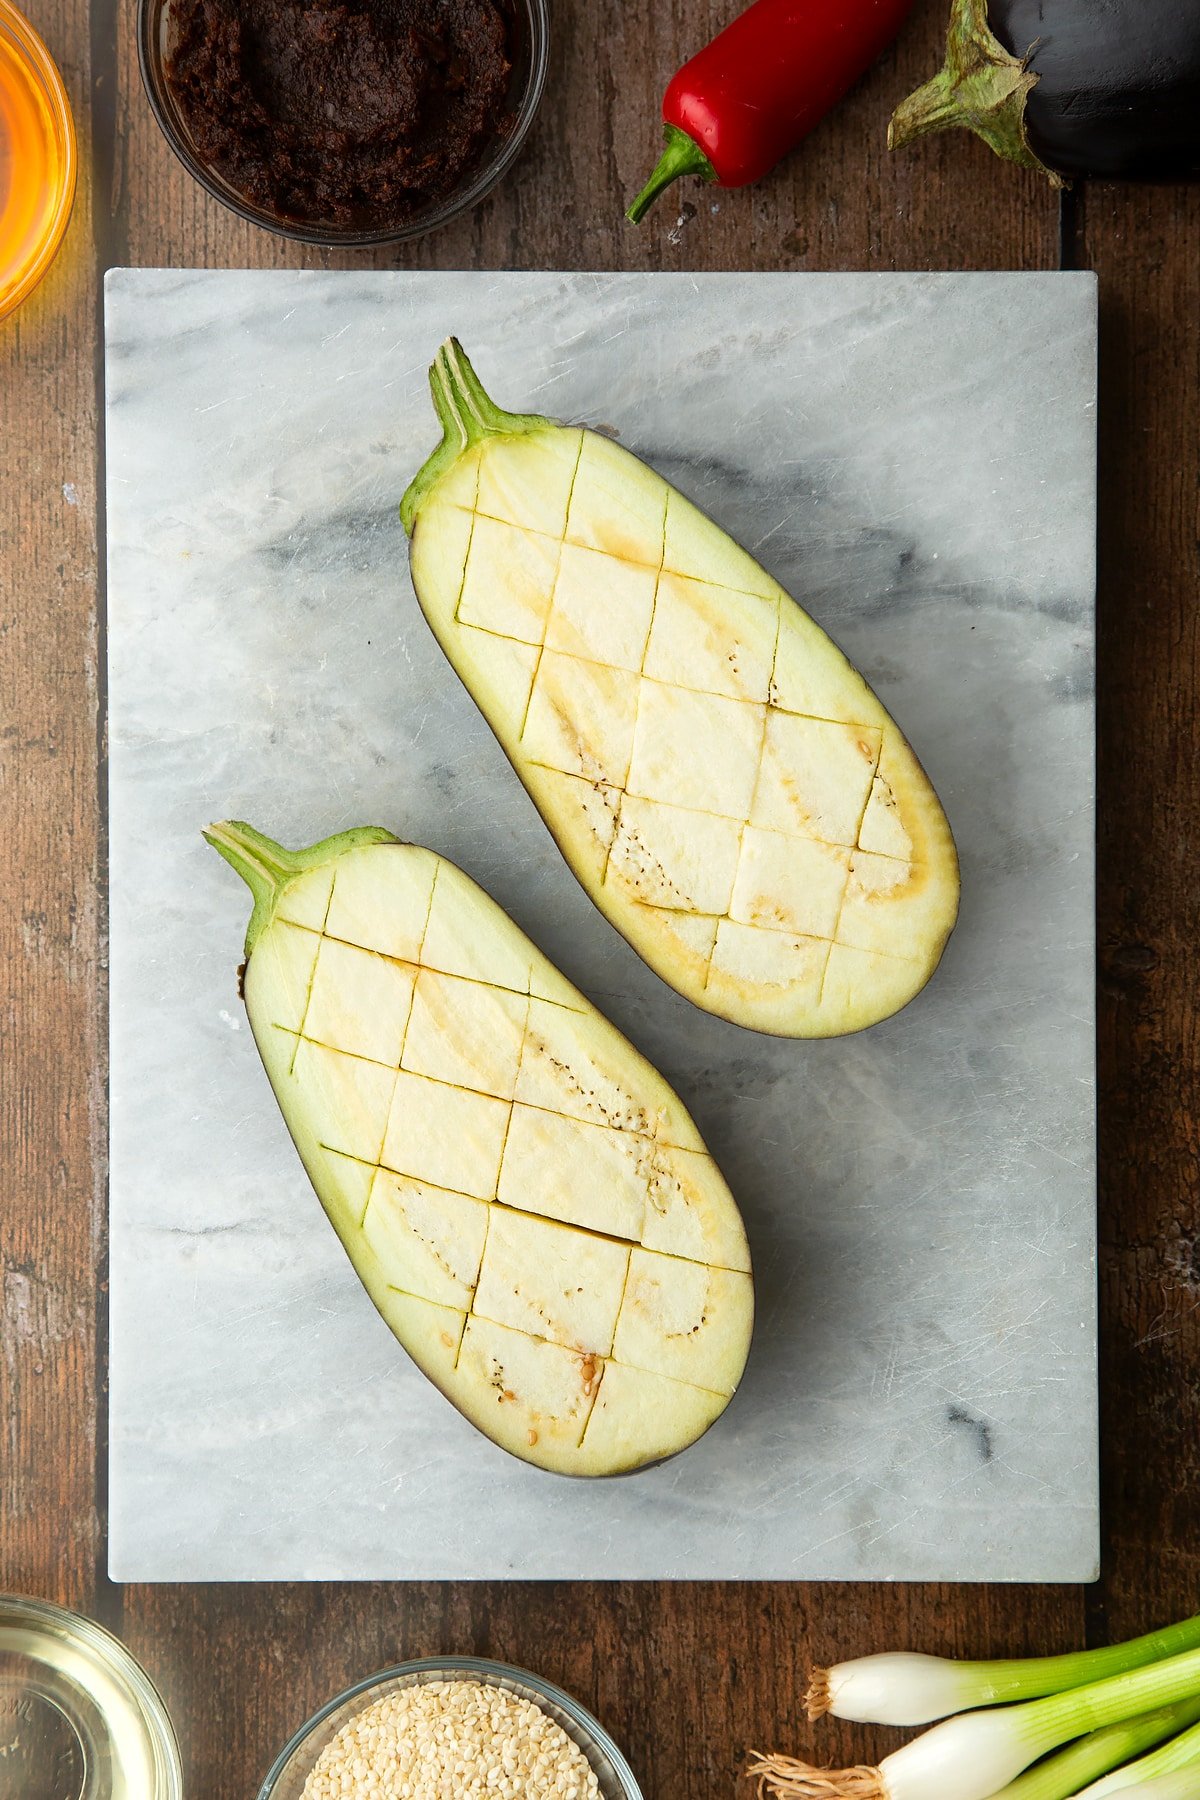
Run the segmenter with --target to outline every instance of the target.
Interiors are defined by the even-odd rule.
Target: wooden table
[[[829,269],[1093,268],[1100,273],[1102,322],[1099,937],[1104,1572],[1096,1587],[641,1584],[461,1584],[115,1588],[105,1571],[105,883],[102,464],[99,275],[107,265],[330,266],[371,262],[290,248],[223,212],[173,162],[146,107],[135,64],[133,0],[26,0],[70,82],[82,142],[82,185],[66,249],[40,291],[0,328],[0,1265],[0,1585],[81,1607],[120,1632],[162,1685],[181,1734],[191,1797],[245,1800],[294,1725],[343,1683],[398,1657],[455,1649],[534,1665],[593,1707],[625,1746],[651,1800],[714,1800],[734,1793],[747,1746],[813,1746],[821,1756],[858,1761],[887,1747],[889,1734],[800,1724],[806,1660],[904,1644],[962,1654],[1019,1653],[1123,1636],[1200,1606],[1200,1040],[1193,1001],[1198,956],[1200,399],[1200,188],[1081,187],[1061,199],[965,138],[934,140],[891,158],[882,141],[889,108],[939,62],[945,0],[921,0],[900,45],[782,171],[751,193],[679,192],[698,211],[676,231],[671,200],[637,233],[620,216],[656,151],[658,102],[665,76],[729,14],[729,0],[559,0],[548,98],[518,172],[472,216],[378,266]]]

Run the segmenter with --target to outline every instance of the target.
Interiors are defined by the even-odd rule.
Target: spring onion
[[[758,1778],[760,1795],[774,1794],[780,1800],[987,1800],[1040,1757],[1084,1733],[1118,1723],[1151,1709],[1188,1700],[1200,1695],[1200,1649],[995,1712],[975,1711],[945,1720],[883,1759],[878,1768],[859,1767],[843,1771],[820,1768],[786,1758],[755,1757],[748,1773]]]
[[[972,1708],[1039,1697],[1095,1681],[1200,1647],[1200,1614],[1177,1624],[1114,1646],[1050,1657],[988,1661],[963,1661],[905,1652],[866,1656],[814,1671],[805,1700],[810,1720],[828,1714],[851,1721],[899,1725],[923,1725]]]
[[[1165,1707],[1087,1734],[1054,1755],[1043,1759],[998,1792],[992,1800],[1067,1800],[1091,1783],[1170,1737],[1185,1730],[1200,1719],[1200,1698],[1173,1706]]]
[[[1200,1725],[1195,1725],[1135,1762],[1128,1762],[1083,1790],[1079,1800],[1100,1800],[1104,1796],[1120,1792],[1124,1796],[1132,1787],[1187,1768],[1200,1758]],[[1200,1780],[1200,1772],[1191,1768],[1192,1777]]]
[[[1200,1800],[1200,1766],[1194,1763],[1184,1767],[1132,1785],[1122,1790],[1123,1800]]]

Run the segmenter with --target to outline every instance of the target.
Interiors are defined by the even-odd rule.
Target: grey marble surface
[[[403,1577],[808,1577],[1077,1580],[1094,1573],[1097,1552],[1094,1266],[1092,798],[1095,285],[1089,275],[622,276],[117,272],[107,282],[112,1029],[111,1569],[118,1578]],[[295,843],[371,820],[450,855],[475,876],[679,1087],[741,1201],[755,1256],[759,1323],[743,1390],[713,1432],[672,1463],[619,1481],[581,1484],[525,1468],[482,1440],[410,1365],[360,1289],[294,1157],[235,992],[247,896],[198,834],[208,820],[232,814]],[[654,978],[585,898],[424,624],[412,594],[396,502],[435,437],[424,369],[446,331],[457,331],[501,403],[609,426],[744,541],[839,640],[910,735],[945,802],[963,856],[963,915],[935,981],[905,1013],[859,1037],[811,1044],[771,1040],[700,1014]]]

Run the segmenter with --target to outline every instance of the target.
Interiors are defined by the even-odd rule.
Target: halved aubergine
[[[830,1036],[866,1027],[903,1007],[929,980],[956,919],[959,885],[956,851],[941,805],[905,738],[860,675],[819,627],[742,548],[645,464],[601,434],[499,409],[486,395],[459,344],[450,339],[433,364],[430,383],[445,438],[410,485],[402,504],[416,596],[442,648],[493,729],[577,877],[608,919],[662,978],[701,1007],[746,1026],[788,1036]]]
[[[373,1303],[423,1373],[489,1438],[525,1461],[563,1474],[604,1475],[633,1469],[684,1450],[722,1413],[739,1382],[748,1353],[754,1308],[750,1260],[739,1210],[685,1108],[667,1083],[474,882],[443,858],[369,827],[291,853],[243,823],[225,822],[204,834],[252,889],[243,991],[251,1028],[288,1127],[320,1200]]]

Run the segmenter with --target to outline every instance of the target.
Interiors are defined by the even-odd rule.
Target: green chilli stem
[[[694,175],[709,183],[716,181],[716,171],[709,157],[689,135],[678,127],[668,123],[664,126],[665,147],[653,172],[645,186],[627,210],[625,217],[633,224],[639,223],[651,205],[668,186],[683,176]]]

